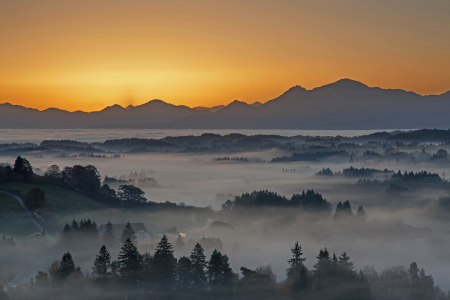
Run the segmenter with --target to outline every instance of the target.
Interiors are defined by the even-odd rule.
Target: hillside
[[[66,222],[69,220],[69,216],[78,215],[89,212],[89,213],[109,208],[110,206],[88,197],[78,192],[61,187],[43,184],[6,182],[8,183],[2,183],[0,189],[7,191],[22,198],[31,188],[37,187],[45,192],[47,201],[46,207],[41,209],[37,209],[36,212],[43,217],[44,221],[38,220],[45,230],[60,229],[61,225],[59,221],[61,219]],[[0,192],[0,233],[9,235],[11,234],[25,236],[38,231],[15,199],[9,195]]]
[[[0,193],[0,234],[15,235],[28,235],[32,233],[37,231],[36,228],[19,204],[16,199],[9,195],[4,193]]]

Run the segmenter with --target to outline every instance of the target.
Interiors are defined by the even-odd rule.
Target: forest
[[[450,299],[450,295],[434,285],[433,277],[429,275],[413,261],[408,267],[399,265],[390,267],[378,273],[373,266],[367,266],[360,270],[355,270],[353,263],[346,252],[337,255],[326,248],[319,250],[312,269],[308,269],[304,263],[307,259],[302,252],[302,246],[296,241],[291,251],[291,257],[286,259],[286,279],[280,282],[269,263],[261,262],[261,266],[253,270],[242,266],[238,272],[231,269],[228,256],[215,248],[208,258],[201,243],[196,243],[189,256],[174,257],[174,248],[165,235],[162,236],[153,253],[140,253],[137,246],[136,234],[131,224],[127,223],[117,241],[112,224],[108,222],[103,232],[99,232],[95,223],[87,219],[65,225],[58,242],[58,249],[79,247],[88,243],[103,243],[93,261],[91,271],[82,272],[69,251],[63,253],[61,258],[54,261],[47,270],[41,270],[29,282],[1,294],[1,299],[48,299],[64,292],[65,299],[159,299],[330,299],[338,300],[351,299],[372,299],[377,300],[388,299],[441,300]],[[13,239],[4,237],[0,244],[2,251],[13,251],[16,247]],[[338,209],[334,217],[342,217],[348,204],[344,203]],[[115,260],[108,249],[121,248]],[[177,244],[184,244],[180,235],[177,240]]]

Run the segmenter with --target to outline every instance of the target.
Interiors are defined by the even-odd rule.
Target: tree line
[[[39,176],[33,172],[33,168],[27,159],[18,156],[15,161],[14,166],[0,166],[0,182],[19,182],[55,185],[79,192],[87,196],[112,206],[129,207],[149,208],[154,209],[186,209],[209,210],[208,208],[200,208],[192,206],[180,206],[175,203],[167,201],[163,203],[159,203],[150,201],[145,197],[145,192],[138,187],[124,184],[119,187],[117,192],[106,184],[102,184],[100,174],[96,167],[92,165],[75,165],[71,167],[67,166],[61,170],[57,165],[50,166],[45,172],[43,176]],[[34,188],[25,199],[31,209],[39,208],[44,206],[46,202],[45,195],[39,188]]]
[[[300,194],[295,194],[289,199],[274,192],[266,190],[256,191],[250,193],[245,193],[240,196],[236,196],[234,200],[227,200],[222,206],[222,210],[233,211],[238,211],[243,208],[260,207],[296,207],[311,211],[327,212],[331,211],[331,205],[322,195],[311,190],[304,191]]]
[[[306,267],[301,245],[297,241],[291,251],[291,258],[287,260],[286,279],[278,283],[270,264],[253,270],[245,267],[240,267],[240,274],[235,273],[230,266],[229,257],[216,249],[207,258],[203,246],[199,243],[195,244],[189,256],[175,257],[173,247],[164,234],[154,252],[141,254],[135,244],[135,236],[132,234],[121,243],[121,249],[115,261],[105,245],[101,247],[93,262],[91,270],[83,272],[76,264],[70,252],[64,253],[59,261],[53,262],[47,272],[40,271],[27,285],[11,290],[0,299],[47,299],[61,295],[68,299],[241,299],[294,299],[341,300],[401,300],[449,300],[450,296],[434,285],[433,277],[429,275],[414,262],[407,268],[403,266],[395,266],[377,273],[373,267],[367,267],[357,272],[347,253],[339,255],[333,254],[326,248],[320,250],[311,270]],[[132,228],[124,229],[123,237],[125,232]]]

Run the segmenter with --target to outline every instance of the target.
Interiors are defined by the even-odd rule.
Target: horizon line
[[[399,91],[403,91],[409,93],[413,93],[420,96],[424,97],[433,96],[440,96],[450,92],[450,89],[440,94],[422,94],[412,91],[405,90],[398,88],[383,88],[375,86],[369,86],[362,82],[361,81],[349,78],[341,78],[339,80],[319,86],[309,89],[304,88],[300,85],[296,85],[292,86],[286,90],[281,94],[275,98],[264,101],[262,100],[255,101],[251,103],[241,100],[236,99],[231,101],[227,104],[222,104],[210,106],[205,106],[201,105],[191,106],[180,104],[182,105],[176,105],[166,101],[159,99],[155,98],[141,104],[135,105],[131,104],[127,106],[123,106],[117,103],[112,105],[106,106],[99,110],[86,111],[80,110],[73,110],[73,111],[57,108],[59,107],[48,107],[44,109],[39,109],[31,107],[27,107],[22,105],[14,104],[7,102],[0,103],[0,105],[9,104],[9,105],[23,107],[23,108],[36,110],[41,112],[53,109],[73,113],[78,112],[89,113],[100,112],[108,108],[118,106],[124,109],[131,107],[135,108],[149,103],[155,101],[159,101],[177,107],[186,107],[191,109],[200,108],[205,108],[205,110],[220,106],[226,107],[232,103],[237,102],[246,103],[247,105],[251,105],[256,103],[260,103],[262,105],[279,97],[283,95],[292,89],[297,88],[301,88],[307,91],[312,91],[331,85],[341,82],[346,81],[357,83],[365,86],[372,89],[372,88],[386,90]]]

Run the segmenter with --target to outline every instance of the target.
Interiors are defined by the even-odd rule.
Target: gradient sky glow
[[[264,102],[276,97],[292,86],[299,85],[309,89],[344,78],[359,80],[370,86],[405,89],[422,94],[438,94],[450,90],[450,0],[271,0],[0,0],[0,103],[6,102],[41,109],[56,107],[69,110],[98,110],[112,104],[137,105],[157,98],[176,105],[209,106],[228,103],[235,99],[251,103],[257,101]]]

